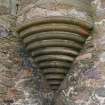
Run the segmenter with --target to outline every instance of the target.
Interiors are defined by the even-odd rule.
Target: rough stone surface
[[[0,15],[4,15],[5,14],[6,15],[10,13],[10,8],[9,10],[10,5],[9,0],[5,0],[4,2],[4,0],[0,0]]]
[[[94,28],[95,26],[94,31],[91,37],[89,37],[85,44],[84,48],[73,64],[71,69],[69,73],[59,89],[58,93],[56,94],[54,99],[55,101],[55,105],[105,105],[105,46],[105,1],[103,0],[89,0],[91,3],[94,9],[94,17],[95,21]],[[34,66],[32,60],[29,56],[23,47],[21,43],[17,40],[18,38],[13,35],[9,36],[8,31],[9,33],[12,28],[14,31],[13,25],[9,25],[12,21],[7,22],[9,18],[0,18],[0,105],[51,105],[51,103],[53,99],[54,94],[50,90],[46,82],[40,72],[35,65]],[[37,15],[36,11],[42,11],[42,12],[39,13],[42,14],[46,12],[45,8],[43,11],[42,10],[38,7],[36,8],[34,4],[38,0],[20,0],[19,5],[20,3],[20,11],[22,8],[22,11],[18,13],[17,23],[21,23],[28,20],[28,19],[32,19]],[[2,38],[2,36],[7,36],[9,37]],[[65,11],[61,14],[66,14]]]

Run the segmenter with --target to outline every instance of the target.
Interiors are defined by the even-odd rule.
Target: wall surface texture
[[[57,9],[60,0],[43,0],[46,1],[40,0],[17,0],[17,4],[15,10],[17,7],[17,15],[15,15],[13,11],[11,15],[11,10],[9,10],[9,4],[8,0],[6,0],[8,3],[2,3],[3,0],[0,0],[0,105],[51,105],[51,102],[54,94],[53,93],[49,88],[46,82],[40,72],[37,68],[33,63],[32,59],[31,59],[26,51],[23,47],[22,43],[20,43],[18,38],[14,30],[16,26],[35,18],[40,12],[40,15],[51,15],[58,14],[58,12],[54,12],[53,10]],[[95,21],[94,26],[94,30],[91,35],[87,40],[84,46],[84,48],[74,62],[69,73],[64,81],[61,86],[57,95],[56,94],[55,103],[57,105],[105,105],[105,46],[105,0],[88,0],[89,4],[90,3],[93,8],[93,17]],[[70,12],[73,16],[77,15],[80,19],[81,18],[85,15],[80,13],[74,8]],[[47,11],[47,7],[48,7],[50,3],[53,4],[51,8],[54,8],[50,11]],[[60,14],[66,15],[69,13],[64,11]]]

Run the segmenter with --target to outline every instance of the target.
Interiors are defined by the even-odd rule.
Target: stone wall
[[[50,101],[51,102],[53,97],[53,93],[49,88],[43,77],[40,72],[33,63],[31,59],[32,58],[29,58],[28,54],[19,41],[16,35],[10,30],[14,30],[13,26],[15,27],[14,17],[10,15],[6,15],[8,14],[8,12],[4,12],[0,19],[0,23],[3,28],[0,29],[0,101],[0,105],[50,105]],[[74,62],[70,71],[60,88],[58,93],[55,98],[56,105],[104,105],[105,103],[105,49],[104,47],[105,43],[105,1],[103,0],[90,0],[92,7],[94,8],[93,17],[95,21],[94,28],[94,30],[92,34],[87,40],[83,50],[81,52]],[[35,3],[39,0],[19,0],[19,7],[17,16],[17,20],[16,24],[19,24],[26,21],[34,18],[36,6]],[[56,2],[55,0],[54,3]],[[6,18],[9,17],[11,18]]]

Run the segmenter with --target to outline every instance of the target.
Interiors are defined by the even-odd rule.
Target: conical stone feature
[[[57,90],[64,79],[66,74],[67,74],[70,69],[71,65],[74,60],[79,54],[80,50],[82,49],[85,42],[89,35],[91,35],[91,33],[93,26],[91,22],[92,21],[85,21],[81,19],[75,18],[73,18],[69,16],[51,16],[43,17],[44,16],[37,18],[34,20],[30,22],[25,23],[21,26],[19,26],[18,31],[19,36],[23,43],[24,43],[25,47],[30,54],[36,64],[43,74],[45,78],[50,86],[52,90]]]

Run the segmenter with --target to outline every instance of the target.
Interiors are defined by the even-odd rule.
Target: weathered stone
[[[105,97],[105,88],[101,87],[103,88],[99,88],[95,90],[95,94],[99,96],[100,97]]]
[[[9,33],[8,30],[7,30],[2,26],[0,26],[0,37],[4,37],[8,36]]]
[[[9,0],[4,0],[6,1],[0,0],[0,15],[5,15],[10,13],[10,8],[9,7],[10,5]]]
[[[91,59],[92,57],[92,53],[86,53],[88,54],[80,55],[80,56],[76,58],[76,60],[80,60]]]
[[[8,8],[4,6],[0,6],[0,15],[9,14],[9,12],[10,12]]]
[[[0,84],[0,96],[5,95],[7,94],[8,88],[3,85],[4,84]]]
[[[93,36],[87,41],[85,47],[84,45],[84,50],[81,52],[79,60],[76,60],[73,65],[71,69],[71,71],[77,71],[74,73],[75,72],[70,73],[62,85],[60,89],[61,89],[59,94],[60,95],[56,97],[57,101],[56,105],[105,105],[104,89],[105,85],[105,64],[104,59],[105,47],[105,34],[104,36],[105,30],[105,0],[85,0],[85,2],[92,2],[92,5],[94,9],[94,13],[93,11],[95,22],[95,32],[93,32]],[[33,75],[34,73],[34,75],[30,81],[25,78],[20,75],[22,75],[20,71],[25,70],[27,67],[28,63],[25,58],[23,63],[22,59],[24,58],[19,57],[17,53],[16,52],[17,42],[14,42],[14,39],[8,40],[1,39],[0,42],[0,76],[4,75],[4,73],[6,77],[8,76],[12,78],[14,78],[16,90],[20,91],[19,92],[19,95],[17,99],[13,97],[14,101],[14,105],[37,105],[35,104],[41,105],[44,103],[49,105],[52,99],[50,99],[54,96],[47,93],[50,91],[47,86],[47,90],[46,88],[46,84],[43,79],[41,80],[40,79],[40,74],[37,74],[37,70],[35,68]],[[47,9],[41,9],[38,5],[37,10],[33,10],[36,8],[35,5],[36,1],[40,3],[44,2],[42,0],[18,0],[20,1],[19,5],[17,5],[19,9],[18,14],[18,23],[21,23],[28,20],[29,19],[33,18],[34,20],[34,16],[36,16],[35,12],[40,10],[41,12],[45,13]],[[7,20],[11,19],[4,15],[1,20],[1,15],[0,18],[0,26],[4,27],[2,36],[6,36],[9,35],[5,33],[4,30],[8,30],[5,32],[9,32],[11,30],[11,26],[12,26],[13,31],[15,26],[16,25],[11,25],[9,24]],[[0,105],[6,105],[10,103],[4,103],[3,101],[5,98],[5,94],[8,93],[7,89],[8,88],[3,85],[0,84],[0,91],[2,91],[0,95]],[[9,12],[8,7],[8,1],[10,0],[0,0],[1,2],[5,2],[6,1],[7,3],[2,3],[5,5],[1,6],[0,4],[0,14],[8,14]],[[57,9],[60,6],[63,8],[66,6],[62,5],[58,5],[57,7],[55,2],[57,1],[53,0],[53,5],[50,5],[49,8],[55,9],[55,5]],[[61,12],[63,10],[59,10],[61,13],[59,14],[67,15],[66,11]],[[78,11],[77,13],[74,8],[71,12],[78,15]],[[41,7],[47,7],[49,1],[46,4]],[[26,69],[25,77],[27,77],[26,75],[28,74]],[[46,13],[52,15],[50,11]],[[41,82],[41,86],[40,83],[37,81],[41,81]],[[84,16],[84,13],[80,15]],[[65,92],[66,95],[62,94]],[[51,11],[54,15],[55,13]],[[92,53],[91,57],[90,53]],[[30,93],[30,89],[32,89],[31,91]],[[22,93],[20,96],[20,92]],[[24,53],[21,54],[25,55]],[[19,50],[18,53],[20,53]],[[13,90],[12,93],[14,93]],[[10,98],[9,95],[8,98]]]

